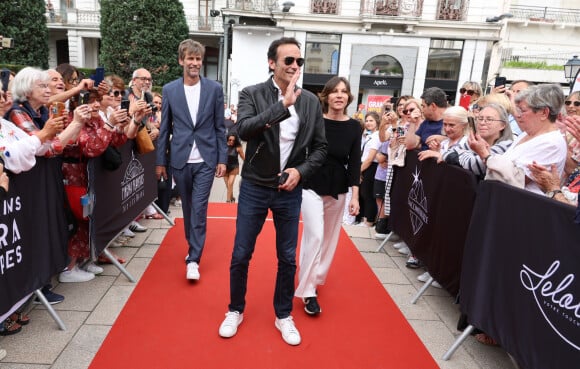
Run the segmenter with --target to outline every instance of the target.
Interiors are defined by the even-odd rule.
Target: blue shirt
[[[441,135],[443,123],[443,120],[437,121],[433,121],[425,120],[420,126],[415,133],[417,135],[420,137],[421,151],[428,150],[428,145],[425,143],[428,137],[434,135]]]

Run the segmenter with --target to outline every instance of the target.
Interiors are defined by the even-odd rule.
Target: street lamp
[[[496,23],[506,18],[512,18],[513,16],[513,14],[509,13],[504,13],[498,16],[490,17],[486,18],[486,22],[489,23]]]
[[[577,55],[574,55],[572,59],[568,60],[564,65],[564,69],[565,77],[571,84],[573,80],[574,80],[580,69],[580,60]]]

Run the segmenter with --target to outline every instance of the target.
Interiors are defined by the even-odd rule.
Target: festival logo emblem
[[[121,202],[122,212],[124,213],[144,197],[145,191],[144,183],[145,177],[144,172],[144,168],[141,162],[133,155],[132,159],[126,169],[125,174],[121,183]]]
[[[559,260],[555,260],[545,272],[537,272],[525,264],[520,271],[520,279],[524,288],[532,293],[537,305],[545,320],[554,332],[564,341],[575,349],[580,351],[580,301],[573,293],[579,289],[572,284],[575,278],[575,273],[564,274],[567,272],[559,270],[561,264]]]
[[[416,235],[420,230],[424,224],[428,224],[428,215],[427,199],[424,193],[422,178],[420,180],[420,173],[417,166],[413,175],[413,183],[409,192],[408,201],[411,223],[413,230],[413,234]]]

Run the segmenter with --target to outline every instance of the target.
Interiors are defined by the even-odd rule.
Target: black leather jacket
[[[278,91],[271,78],[266,82],[244,88],[241,92],[238,104],[238,112],[237,131],[241,139],[247,141],[245,159],[241,175],[244,179],[256,184],[274,188],[278,188],[278,175],[284,168],[280,168],[279,123],[290,117],[290,111],[283,106],[282,101],[278,101]],[[308,178],[325,161],[327,146],[323,117],[319,101],[315,95],[303,89],[294,106],[299,117],[300,124],[294,144],[287,163],[286,168],[296,168],[301,175],[301,180]]]

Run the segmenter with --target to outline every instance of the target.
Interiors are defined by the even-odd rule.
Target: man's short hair
[[[301,45],[299,41],[292,37],[283,37],[281,38],[273,41],[270,45],[268,49],[267,56],[269,61],[270,60],[277,61],[278,56],[277,51],[278,53],[278,47],[282,45],[288,44],[292,44],[297,46],[300,50],[301,46]],[[273,71],[270,67],[269,72]]]
[[[192,53],[195,55],[201,55],[203,58],[205,54],[205,47],[199,42],[195,41],[191,39],[187,39],[182,41],[179,45],[178,50],[178,54],[179,60],[184,60],[187,55]]]
[[[421,96],[421,97],[425,102],[426,105],[430,105],[434,102],[437,107],[443,108],[447,108],[448,104],[445,92],[441,88],[437,87],[430,87],[425,90]]]

